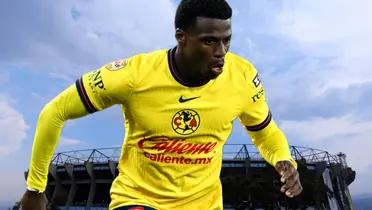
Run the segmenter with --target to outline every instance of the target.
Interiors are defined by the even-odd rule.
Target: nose
[[[227,52],[228,48],[222,41],[221,42],[217,42],[219,43],[215,45],[214,53],[214,57],[219,58],[220,58],[224,57]]]

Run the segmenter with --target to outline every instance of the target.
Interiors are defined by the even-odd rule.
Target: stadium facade
[[[304,189],[302,194],[295,198],[289,199],[280,192],[280,182],[279,177],[275,169],[263,160],[252,144],[239,145],[235,144],[227,144],[224,148],[224,155],[220,177],[223,187],[224,209],[331,209],[346,210],[353,209],[352,202],[348,187],[355,179],[355,172],[347,165],[345,154],[332,155],[325,151],[310,148],[293,146],[290,147],[293,158],[297,161],[301,181]],[[118,173],[117,166],[121,148],[108,148],[63,152],[55,154],[49,168],[48,181],[46,192],[49,203],[48,209],[107,209],[110,200],[109,191],[112,182]],[[27,177],[27,171],[24,176]]]

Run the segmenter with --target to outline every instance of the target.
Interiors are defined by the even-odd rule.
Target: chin
[[[215,71],[211,70],[209,73],[209,78],[211,79],[215,79],[224,71]]]
[[[212,80],[217,78],[220,74],[221,73],[215,73],[213,72],[209,74],[209,79]]]

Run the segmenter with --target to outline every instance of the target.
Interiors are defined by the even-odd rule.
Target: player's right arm
[[[269,107],[266,101],[265,92],[261,81],[256,70],[253,65],[248,63],[249,64],[246,72],[247,95],[245,107],[239,116],[242,123],[247,130],[253,142],[264,159],[274,167],[280,175],[283,183],[281,190],[284,193],[289,197],[297,196],[302,190],[302,188],[297,170],[297,163],[291,156],[287,139],[272,117]]]
[[[64,123],[68,120],[78,118],[86,115],[106,108],[114,104],[124,104],[125,99],[129,98],[133,85],[133,73],[131,70],[130,60],[122,60],[107,65],[99,69],[86,74],[48,103],[44,107],[40,113],[36,128],[29,167],[27,182],[27,186],[28,190],[24,193],[21,204],[23,210],[39,210],[45,208],[45,198],[43,194],[46,188],[49,165],[58,142]]]

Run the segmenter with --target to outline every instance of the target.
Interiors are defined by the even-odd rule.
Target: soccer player
[[[231,131],[234,119],[239,118],[242,124],[246,128],[254,143],[265,160],[275,167],[281,177],[283,184],[281,190],[287,197],[293,197],[299,194],[302,190],[295,162],[291,157],[286,138],[274,121],[265,99],[265,92],[256,70],[251,63],[235,54],[228,51],[232,34],[231,25],[232,10],[225,0],[183,0],[178,6],[175,19],[175,37],[178,44],[172,49],[155,51],[112,62],[84,75],[45,106],[40,114],[36,129],[27,182],[27,189],[22,199],[23,210],[36,209],[45,209],[46,202],[44,193],[47,183],[48,168],[65,120],[77,118],[105,109],[115,104],[120,104],[124,113],[126,133],[118,166],[119,173],[113,182],[110,191],[111,200],[109,210],[140,209],[182,210],[187,209],[223,209],[222,189],[219,177],[221,168],[223,153],[223,146]]]

